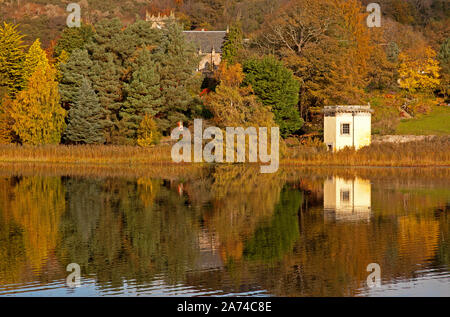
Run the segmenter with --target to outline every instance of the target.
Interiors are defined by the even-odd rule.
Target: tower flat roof
[[[370,105],[338,105],[334,106],[325,106],[322,112],[326,114],[335,113],[353,113],[360,112],[358,113],[364,112],[369,113],[373,113],[373,109],[371,109]]]

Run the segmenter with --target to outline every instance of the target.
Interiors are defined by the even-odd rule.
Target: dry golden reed
[[[450,137],[437,137],[432,140],[399,144],[389,143],[373,144],[358,151],[347,149],[334,153],[326,151],[323,147],[315,147],[299,146],[287,148],[280,165],[289,167],[306,166],[366,166],[407,167],[450,166]],[[85,165],[124,165],[136,167],[142,165],[152,165],[166,168],[170,165],[179,165],[172,162],[171,155],[171,148],[169,144],[150,147],[90,145],[56,145],[38,146],[0,145],[0,163],[49,163]],[[207,164],[184,163],[180,165],[187,169],[194,165],[203,166]]]
[[[333,153],[327,151],[323,148],[301,146],[293,148],[288,148],[286,158],[282,159],[283,166],[374,166],[397,167],[415,167],[438,166],[450,166],[450,137],[446,136],[444,137],[437,137],[430,140],[417,142],[411,142],[398,144],[394,143],[377,143],[361,149],[357,151],[353,149],[349,148]]]

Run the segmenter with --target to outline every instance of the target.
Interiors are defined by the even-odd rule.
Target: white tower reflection
[[[324,184],[324,206],[325,220],[330,221],[370,221],[371,211],[371,184],[369,180],[363,179],[357,177],[353,179],[346,179],[332,176],[334,178],[327,179]]]

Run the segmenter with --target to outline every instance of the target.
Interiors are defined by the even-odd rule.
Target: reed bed
[[[402,143],[398,144],[394,143],[377,143],[361,149],[357,151],[353,149],[347,148],[338,152],[332,153],[323,148],[301,146],[287,149],[286,157],[282,160],[282,164],[286,166],[372,166],[399,167],[405,167],[450,166],[450,136],[436,137],[430,140],[415,142]]]
[[[439,166],[450,167],[450,136],[438,137],[431,140],[398,144],[390,143],[381,143],[373,144],[358,151],[347,149],[334,153],[326,151],[323,147],[315,147],[299,146],[287,148],[281,160],[281,166],[291,167],[306,166],[374,166],[397,167],[416,167]],[[0,163],[50,163],[80,165],[99,165],[141,167],[152,165],[162,168],[168,168],[168,166],[178,165],[185,169],[190,169],[193,165],[204,166],[208,164],[189,163],[177,164],[172,162],[171,155],[171,148],[169,144],[146,148],[130,146],[76,145],[69,146],[61,145],[36,146],[0,145]]]
[[[117,146],[95,145],[55,145],[33,146],[7,145],[0,145],[0,162],[16,162],[39,163],[59,163],[82,164],[126,164],[130,165],[143,164],[168,164],[172,162],[170,152],[172,148],[168,145],[164,145],[146,148],[134,146]]]

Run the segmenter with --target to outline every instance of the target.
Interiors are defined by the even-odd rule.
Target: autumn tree
[[[360,2],[356,0],[327,0],[323,1],[305,0],[290,0],[266,22],[265,26],[261,31],[256,44],[263,52],[276,54],[294,73],[301,85],[300,90],[300,113],[306,119],[309,107],[320,107],[328,104],[345,103],[356,103],[360,102],[367,84],[368,61],[371,53],[370,34],[365,22],[365,14]]]
[[[326,35],[333,23],[333,19],[335,7],[332,0],[319,1],[311,0],[291,0],[278,11],[273,18],[266,22],[265,26],[261,31],[257,44],[271,51],[280,49],[280,53],[301,55],[304,49],[315,43],[319,43]]]
[[[383,44],[385,39],[383,30],[376,29],[371,32],[371,42],[374,47],[370,51],[370,55],[367,64],[367,87],[372,90],[376,89],[380,90],[389,88],[395,85],[397,72],[396,72],[399,49],[395,42],[390,42],[386,48]]]
[[[0,99],[0,144],[6,144],[14,142],[12,141],[17,141],[17,137],[13,130],[14,120],[12,117],[12,113],[14,112],[12,100],[7,95]]]
[[[400,50],[397,43],[395,42],[390,42],[387,47],[387,48],[386,52],[388,60],[391,62],[396,62],[398,61],[398,57],[400,53]]]
[[[155,122],[150,114],[146,114],[140,123],[137,133],[137,144],[142,147],[146,147],[157,144],[159,141],[161,136],[157,126]]]
[[[224,60],[219,66],[214,75],[216,81],[226,86],[235,87],[239,87],[243,83],[245,76],[242,65],[238,63],[233,64],[229,64]]]
[[[23,77],[26,83],[31,76],[37,68],[45,68],[49,63],[46,53],[41,47],[41,43],[39,39],[36,39],[29,49],[25,56],[23,67]]]
[[[83,78],[78,94],[73,106],[70,109],[68,113],[68,124],[64,136],[66,141],[77,144],[101,144],[105,142],[104,132],[105,120],[105,111],[101,106],[98,98],[94,91],[90,82],[87,78]]]
[[[252,87],[255,93],[266,107],[268,105],[274,114],[275,121],[280,128],[281,135],[285,137],[299,130],[303,126],[303,121],[300,117],[297,106],[299,99],[299,91],[300,87],[299,83],[294,77],[291,71],[283,66],[283,64],[272,57],[266,57],[260,60],[256,59],[251,59],[245,62],[243,69],[245,75],[245,79],[243,85]]]
[[[244,78],[241,64],[236,64],[227,71],[227,69],[222,70],[223,77],[229,80],[223,81],[216,87],[216,91],[208,95],[205,100],[207,106],[213,115],[213,121],[219,128],[234,127],[244,127],[255,126],[270,127],[275,126],[270,107],[263,106],[254,93],[251,87],[240,87]]]
[[[4,90],[8,94],[13,95],[23,87],[23,75],[22,71],[23,67],[23,62],[25,57],[24,52],[25,45],[23,43],[23,35],[18,31],[16,26],[5,22],[2,27],[0,24],[0,90]]]
[[[34,145],[47,144],[58,144],[61,139],[61,135],[65,128],[65,123],[64,119],[66,114],[65,110],[61,108],[57,82],[55,80],[56,70],[48,65],[38,67],[29,79],[27,88],[18,93],[13,104],[14,110],[12,117],[14,121],[13,130],[19,136],[21,143]]]
[[[439,86],[440,82],[439,75],[440,77],[440,69],[439,62],[436,58],[436,52],[430,48],[426,48],[425,53],[423,57],[413,57],[406,53],[401,53],[399,56],[399,81],[400,87],[409,91],[410,92],[414,92],[419,90],[426,91],[432,91]]]

